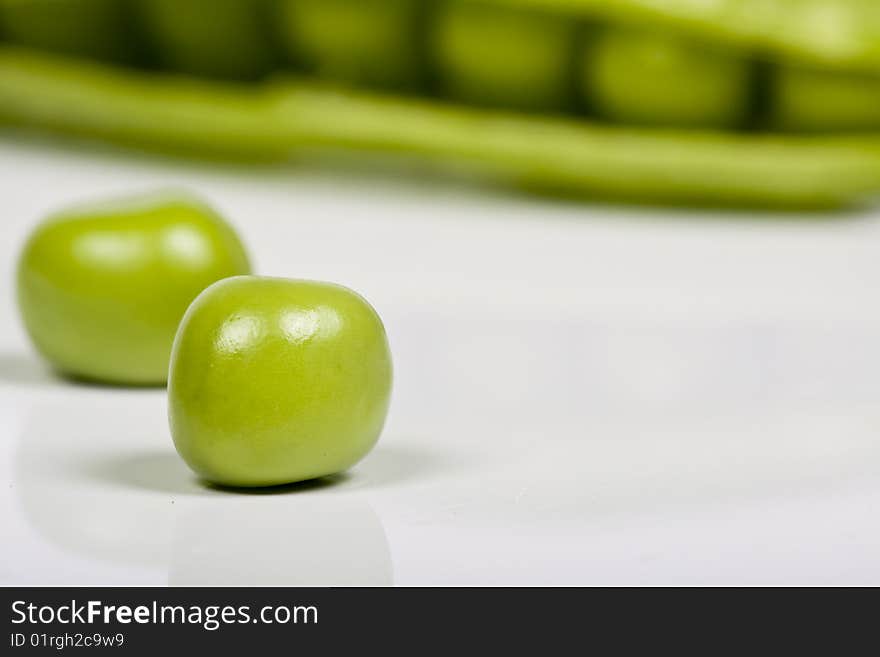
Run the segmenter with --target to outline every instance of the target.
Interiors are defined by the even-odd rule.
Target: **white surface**
[[[0,582],[8,584],[716,584],[880,584],[880,214],[801,220],[791,217],[593,206],[486,194],[470,188],[292,170],[240,171],[27,144],[0,140],[0,196],[2,203],[0,314]],[[375,452],[340,482],[268,495],[243,495],[207,489],[194,480],[174,452],[167,429],[163,393],[76,386],[53,379],[33,354],[19,325],[14,303],[13,263],[27,230],[47,211],[69,202],[171,185],[199,191],[227,214],[243,234],[261,274],[333,280],[356,288],[374,303],[387,323],[396,365],[395,399],[387,429]]]

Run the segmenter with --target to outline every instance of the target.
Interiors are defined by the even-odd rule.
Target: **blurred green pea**
[[[424,4],[416,0],[280,0],[278,10],[278,33],[283,49],[292,62],[310,73],[329,79],[358,84],[394,88],[410,88],[417,85],[423,75],[419,26]]]
[[[747,120],[751,104],[752,77],[750,64],[746,59],[718,48],[665,33],[618,27],[609,27],[596,32],[582,53],[581,93],[586,103],[602,118],[625,123],[665,126],[728,128],[742,124]]]
[[[26,329],[39,352],[61,373],[86,380],[127,385],[152,385],[166,382],[171,346],[179,323],[191,301],[216,280],[250,272],[247,256],[237,236],[218,214],[197,200],[181,195],[155,195],[66,210],[52,216],[37,227],[26,243],[18,265],[18,303]]]
[[[153,58],[162,66],[171,70],[190,74],[221,78],[249,80],[261,77],[272,69],[275,58],[269,35],[266,0],[136,0],[138,14]]]
[[[130,61],[135,57],[137,50],[136,42],[130,33],[129,9],[128,0],[0,0],[0,32],[4,40],[20,45],[59,53],[113,61]]]
[[[443,3],[437,8],[429,38],[432,58],[439,87],[444,94],[465,102],[527,110],[564,110],[572,101],[572,69],[578,25],[577,21],[545,12],[473,1],[451,0]]]
[[[772,118],[773,127],[785,130],[812,132],[822,132],[876,130],[880,127],[880,75],[864,75],[790,66],[783,66],[778,69],[775,78]]]

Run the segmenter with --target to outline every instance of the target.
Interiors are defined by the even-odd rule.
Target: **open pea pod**
[[[880,3],[870,0],[439,0],[428,31],[436,74],[453,97],[474,103],[504,97],[506,105],[528,107],[517,98],[524,95],[543,111],[577,110],[614,123],[719,129],[747,128],[788,132],[880,131]]]
[[[65,19],[71,32],[106,33],[110,24],[130,42],[146,44],[134,68],[116,56],[35,37],[8,7],[18,4],[53,19],[53,0],[0,0],[0,29],[14,45],[0,48],[0,121],[187,153],[281,159],[318,148],[402,153],[430,163],[472,168],[495,178],[544,191],[645,201],[778,206],[835,206],[866,200],[880,192],[880,4],[870,0],[308,0],[73,0],[93,7],[79,19]],[[102,64],[56,53],[83,55]]]

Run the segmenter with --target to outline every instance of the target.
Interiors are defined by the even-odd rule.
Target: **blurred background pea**
[[[196,198],[183,194],[155,193],[72,207],[52,215],[33,230],[24,246],[17,267],[18,304],[25,327],[36,349],[57,371],[74,378],[121,385],[161,385],[166,381],[172,343],[180,320],[193,299],[214,282],[227,277],[250,273],[249,259],[237,235],[219,214]]]
[[[426,4],[419,0],[279,0],[276,11],[278,38],[289,63],[295,67],[324,78],[357,84],[393,88],[411,88],[417,86],[424,76],[420,24]]]
[[[751,103],[750,92],[752,88],[751,66],[744,57],[720,48],[656,30],[618,27],[608,27],[595,32],[582,51],[581,93],[589,106],[602,118],[618,122],[647,125],[726,128],[736,126],[746,121]]]
[[[133,61],[139,52],[139,45],[131,30],[130,4],[125,0],[0,0],[0,36],[5,40],[16,44],[64,54],[121,62]]]
[[[567,109],[572,103],[572,69],[578,22],[569,18],[545,12],[468,0],[448,0],[438,4],[429,37],[434,72],[440,92],[457,100],[476,104],[501,106],[525,110],[553,111]]]
[[[821,132],[872,130],[880,129],[880,75],[850,74],[813,68],[784,65],[777,69],[772,107],[772,127],[790,131]]]
[[[267,0],[135,0],[138,19],[153,57],[159,65],[176,71],[203,76],[236,79],[256,79],[271,71],[276,63],[271,41],[266,36],[268,28],[270,4]]]

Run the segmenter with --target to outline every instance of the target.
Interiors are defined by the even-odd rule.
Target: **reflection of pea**
[[[462,101],[532,110],[562,110],[569,104],[571,92],[571,69],[577,25],[576,21],[552,14],[517,8],[506,8],[493,3],[465,2],[453,0],[444,3],[438,8],[430,37],[432,58],[438,83],[443,93]]]
[[[0,0],[0,32],[5,40],[18,44],[60,53],[119,61],[131,59],[135,52],[130,33],[126,4],[118,0]]]
[[[608,28],[597,33],[585,49],[582,58],[581,92],[587,102],[601,118],[627,123],[695,127],[732,127],[745,121],[750,103],[750,66],[746,60],[730,53],[674,36],[620,28]]]
[[[23,432],[18,442],[13,463],[14,493],[21,513],[41,541],[75,557],[88,559],[95,568],[104,568],[111,577],[119,575],[118,564],[133,566],[127,573],[166,568],[173,527],[169,497],[185,498],[202,492],[171,449],[157,449],[167,434],[163,396],[160,391],[132,394],[85,388],[71,391],[80,398],[74,403],[49,403],[36,406],[27,414]],[[61,573],[65,560],[43,565],[59,572],[53,584],[80,584],[84,581],[61,579],[82,577],[81,573]],[[32,583],[39,584],[53,578],[52,571],[38,573]],[[96,414],[94,409],[100,407],[104,412]]]
[[[181,505],[175,527],[168,584],[187,586],[386,586],[393,583],[392,563],[388,542],[380,519],[367,503],[344,495],[322,496],[321,491],[289,490],[278,494],[246,495],[218,492],[210,499],[194,500]]]
[[[415,86],[424,74],[420,47],[419,19],[424,5],[418,0],[281,0],[278,11],[278,35],[284,50],[295,66],[304,68],[308,72],[329,79],[381,87],[404,88]]]
[[[774,127],[786,130],[826,132],[837,131],[877,130],[880,126],[880,76],[852,74],[824,70],[786,66],[780,68],[775,78],[775,92],[772,114]]]
[[[139,16],[154,58],[160,64],[175,71],[221,78],[249,79],[258,78],[272,69],[273,55],[266,33],[266,6],[262,0],[137,0]]]
[[[26,328],[39,352],[63,374],[101,382],[140,385],[165,383],[171,347],[179,321],[192,300],[210,284],[225,277],[249,272],[248,260],[237,237],[217,214],[194,199],[161,195],[73,209],[55,215],[35,229],[24,248],[18,268],[18,301]]]

